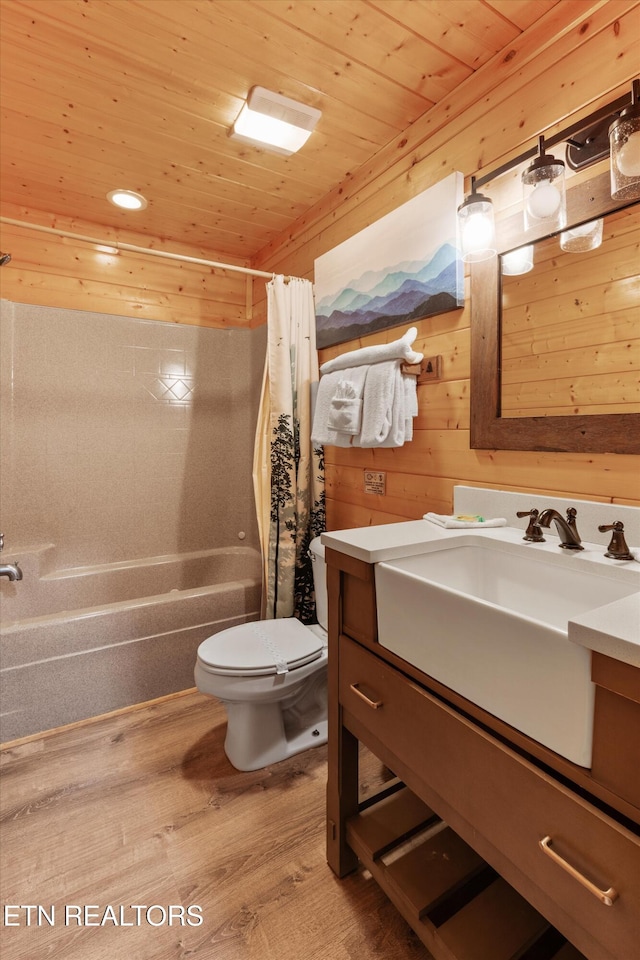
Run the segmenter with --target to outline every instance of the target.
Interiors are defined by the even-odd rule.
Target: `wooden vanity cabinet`
[[[340,877],[363,862],[437,960],[552,960],[634,960],[640,943],[640,831],[637,819],[627,817],[636,799],[631,775],[616,810],[504,736],[505,726],[495,731],[461,698],[444,696],[442,687],[377,644],[374,567],[327,549],[329,596],[329,770],[327,799],[328,863]],[[362,802],[358,794],[358,749],[361,741],[399,778],[377,796]],[[629,674],[612,679],[616,667],[599,664],[595,681],[617,687],[615,711],[628,709]],[[618,788],[614,771],[611,786],[601,786],[610,800]]]

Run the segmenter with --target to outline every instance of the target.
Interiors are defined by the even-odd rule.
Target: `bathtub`
[[[0,579],[0,743],[8,741],[193,687],[193,672],[198,644],[215,632],[260,617],[261,563],[259,552],[250,547],[236,547],[51,571],[53,548],[12,552],[11,561],[19,561],[24,579],[14,583]]]

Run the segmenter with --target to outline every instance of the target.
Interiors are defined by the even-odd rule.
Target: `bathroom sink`
[[[429,551],[405,558],[375,564],[379,643],[479,706],[572,761],[588,768],[591,762],[594,689],[590,675],[590,650],[568,641],[568,621],[588,611],[616,601],[640,590],[640,584],[633,572],[591,561],[580,554],[553,553],[536,549],[538,545],[503,541],[478,535],[438,542]]]

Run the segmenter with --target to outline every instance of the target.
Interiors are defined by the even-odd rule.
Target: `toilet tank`
[[[320,625],[326,632],[328,629],[328,601],[326,577],[325,549],[321,542],[320,537],[316,537],[312,541],[309,548],[313,563],[313,569],[316,609],[316,614]]]

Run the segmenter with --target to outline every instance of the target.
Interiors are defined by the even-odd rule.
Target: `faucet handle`
[[[624,535],[624,525],[622,521],[615,521],[611,524],[607,525],[599,525],[598,530],[602,532],[612,531],[612,536],[607,550],[604,555],[610,558],[622,560],[634,560],[635,558],[628,547]]]
[[[3,550],[4,546],[4,534],[2,533],[0,533],[0,552]]]
[[[538,521],[539,512],[535,507],[527,511],[517,511],[516,515],[518,518],[529,517],[530,521],[523,539],[527,541],[536,542],[546,542]]]
[[[576,507],[569,507],[566,511],[566,518],[568,526],[575,536],[578,545],[581,545],[581,538],[578,531],[576,522],[577,512]]]

